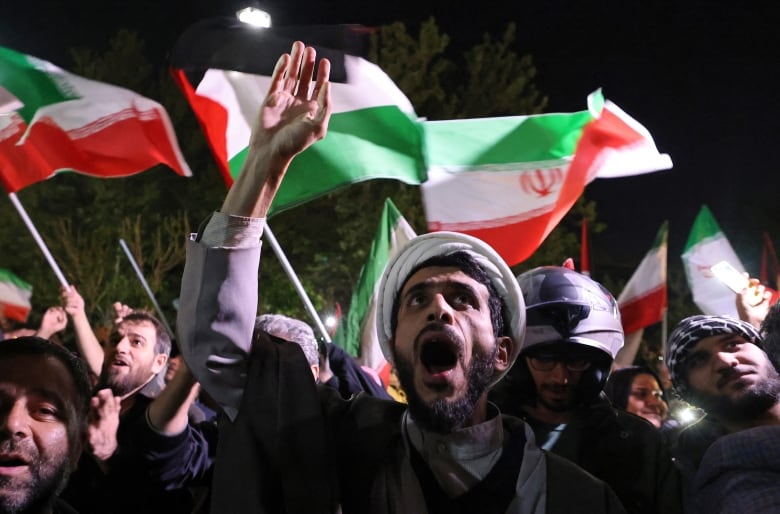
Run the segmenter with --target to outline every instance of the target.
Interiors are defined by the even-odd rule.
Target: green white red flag
[[[306,40],[318,48],[319,55],[330,59],[334,110],[327,136],[294,159],[271,209],[276,213],[342,186],[374,178],[394,178],[410,184],[421,184],[429,231],[448,230],[469,233],[491,244],[509,264],[519,263],[535,251],[593,179],[644,173],[672,167],[668,156],[659,153],[647,129],[596,92],[588,98],[588,110],[574,113],[428,122],[417,119],[407,98],[376,65],[334,49],[355,27],[340,27],[341,36],[329,39],[319,32],[306,29]],[[173,72],[198,117],[228,182],[238,173],[246,154],[252,124],[267,89],[268,78],[278,58],[304,31],[300,28],[257,30],[208,20],[194,26],[181,37],[172,54]]]
[[[31,304],[32,286],[8,270],[0,268],[0,314],[5,318],[23,322],[26,320],[31,308]]]
[[[0,46],[0,179],[7,192],[14,192],[36,182],[44,180],[59,172],[69,170],[100,177],[119,177],[138,173],[158,164],[165,164],[181,175],[192,175],[181,153],[167,111],[156,102],[125,89],[73,75],[48,62]]]
[[[651,248],[640,263],[638,267],[627,283],[617,300],[620,308],[624,332],[630,334],[661,321],[667,306],[667,263],[668,241],[668,222],[664,222],[658,232]]]
[[[588,97],[589,110],[570,114],[551,114],[424,123],[428,178],[422,186],[426,215],[430,230],[448,230],[472,234],[493,246],[510,265],[522,262],[534,252],[568,211],[592,179],[625,176],[671,168],[671,158],[658,152],[648,131],[614,104],[603,99],[598,90]]]
[[[376,303],[378,292],[378,284],[385,266],[398,249],[415,236],[415,232],[388,197],[385,202],[381,218],[367,259],[362,269],[352,297],[346,321],[340,324],[333,341],[358,359],[361,364],[380,372],[386,364],[376,332]]]
[[[707,206],[703,205],[694,222],[683,252],[682,258],[688,283],[694,302],[704,314],[715,315],[725,315],[737,317],[735,293],[722,283],[710,270],[711,266],[723,260],[727,261],[740,272],[744,272],[745,268]]]

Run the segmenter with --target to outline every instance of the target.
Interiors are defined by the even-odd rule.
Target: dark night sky
[[[548,111],[571,111],[584,109],[587,94],[597,88],[650,129],[660,150],[673,156],[674,170],[640,177],[597,181],[587,188],[585,196],[597,200],[601,218],[609,225],[606,232],[592,240],[596,267],[606,252],[632,270],[648,248],[662,220],[670,219],[670,263],[677,262],[695,214],[703,202],[708,204],[748,269],[757,274],[762,230],[780,238],[780,220],[776,203],[778,172],[772,156],[780,138],[780,74],[777,69],[780,64],[780,5],[775,2],[727,2],[720,0],[645,1],[631,0],[545,0],[538,2],[471,2],[428,0],[383,3],[370,1],[270,0],[264,4],[278,26],[323,23],[357,23],[372,25],[401,20],[413,26],[434,15],[442,31],[451,35],[453,46],[466,48],[476,43],[483,32],[501,33],[509,20],[518,23],[517,51],[533,54],[539,72],[537,86],[550,97]],[[226,0],[70,0],[26,0],[3,7],[0,19],[0,44],[68,66],[66,48],[74,46],[104,46],[117,27],[135,28],[147,41],[147,48],[166,52],[184,28],[200,18],[234,12],[238,2]]]

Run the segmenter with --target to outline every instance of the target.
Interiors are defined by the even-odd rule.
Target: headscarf
[[[685,371],[685,363],[692,350],[699,341],[707,337],[728,334],[734,334],[742,337],[747,341],[762,348],[762,339],[758,331],[749,322],[726,316],[702,315],[696,315],[683,319],[672,332],[668,340],[665,361],[670,373],[671,380],[678,393],[683,397],[688,391],[688,383]]]

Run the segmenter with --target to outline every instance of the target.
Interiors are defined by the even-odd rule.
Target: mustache
[[[720,377],[716,383],[717,388],[720,389],[724,387],[731,381],[737,379],[742,376],[749,373],[751,371],[744,368],[734,367],[730,367],[725,369],[719,370]]]
[[[4,439],[0,441],[0,454],[14,454],[19,456],[27,462],[32,462],[38,457],[34,452],[30,452],[28,444],[22,444],[14,439]]]
[[[427,324],[418,334],[414,342],[414,348],[415,354],[419,354],[420,346],[429,341],[428,335],[432,333],[443,333],[446,341],[452,344],[457,353],[458,358],[462,357],[465,345],[460,335],[454,328],[447,324],[434,321]],[[442,340],[441,336],[436,339]]]

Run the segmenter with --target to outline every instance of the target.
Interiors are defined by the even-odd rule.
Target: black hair
[[[391,319],[391,332],[395,333],[400,305],[400,298],[407,281],[419,270],[430,267],[453,267],[457,268],[469,277],[486,287],[489,293],[488,304],[494,336],[497,338],[506,334],[507,324],[503,321],[510,318],[506,312],[506,307],[503,299],[493,285],[487,273],[471,255],[463,250],[446,255],[439,255],[426,260],[416,266],[409,272],[394,298]]]
[[[146,321],[153,325],[156,333],[155,354],[164,354],[170,357],[172,344],[170,335],[163,324],[153,315],[149,312],[144,310],[133,310],[131,313],[123,317],[122,322],[138,323]]]
[[[76,423],[72,426],[67,426],[70,442],[73,443],[86,433],[92,393],[92,388],[87,367],[84,361],[61,346],[45,339],[34,336],[25,336],[0,342],[0,361],[23,356],[52,356],[61,362],[72,377],[77,395],[76,412]]]
[[[628,404],[628,399],[630,395],[633,382],[636,376],[644,374],[652,376],[657,382],[663,393],[663,398],[666,402],[666,393],[663,388],[663,383],[657,373],[647,366],[631,366],[613,371],[608,379],[604,388],[604,392],[614,407],[625,411]]]

